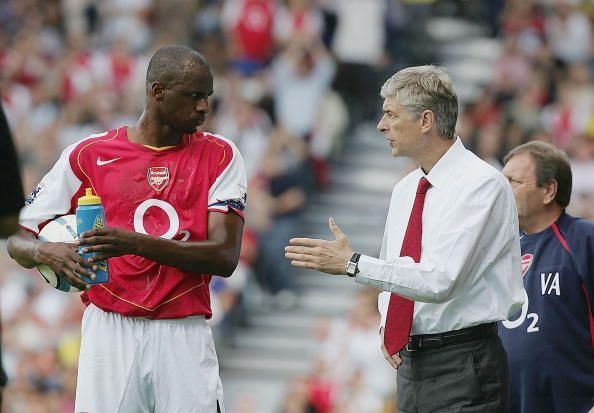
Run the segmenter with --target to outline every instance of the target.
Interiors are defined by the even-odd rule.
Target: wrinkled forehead
[[[405,108],[404,106],[400,104],[396,96],[390,96],[385,98],[383,103],[382,108],[384,112],[388,111],[393,112],[399,112],[406,109]]]
[[[535,177],[535,162],[532,156],[526,152],[515,154],[511,159],[510,158],[504,167],[502,172],[506,177],[521,178],[531,178]]]

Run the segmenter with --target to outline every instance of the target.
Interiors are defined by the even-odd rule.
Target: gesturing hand
[[[354,253],[349,244],[347,236],[341,231],[332,218],[329,218],[329,227],[336,240],[330,241],[318,239],[304,238],[294,238],[290,240],[290,245],[285,247],[285,257],[291,260],[291,264],[296,267],[312,269],[331,274],[345,274],[345,270],[347,263]]]
[[[85,232],[80,235],[77,244],[82,247],[82,253],[97,253],[94,257],[90,259],[90,263],[104,260],[110,258],[134,253],[135,249],[138,245],[138,233],[121,229],[108,227],[109,228],[93,229]]]

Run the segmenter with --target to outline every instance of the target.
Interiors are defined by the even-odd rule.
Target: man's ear
[[[150,92],[153,99],[157,101],[162,101],[164,97],[164,93],[165,89],[158,81],[154,81],[151,85],[151,89]]]
[[[553,179],[548,183],[543,186],[543,187],[545,191],[543,200],[543,204],[548,205],[553,202],[555,201],[556,193],[557,195],[558,185],[557,181]]]
[[[421,132],[426,133],[434,126],[436,121],[435,116],[435,114],[430,110],[424,110],[421,114],[419,119],[421,130]]]

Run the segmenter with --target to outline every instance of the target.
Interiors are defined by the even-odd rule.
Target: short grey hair
[[[451,79],[445,68],[432,65],[407,67],[397,72],[384,83],[380,93],[382,98],[395,97],[398,103],[403,106],[418,119],[424,110],[430,110],[435,114],[437,128],[440,136],[445,139],[455,139],[455,130],[458,114],[458,98],[453,88]]]

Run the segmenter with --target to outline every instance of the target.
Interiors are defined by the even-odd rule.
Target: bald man
[[[21,230],[9,240],[9,254],[26,269],[44,263],[83,291],[80,298],[87,307],[83,317],[75,412],[102,413],[123,412],[224,412],[217,359],[210,330],[205,321],[212,316],[208,286],[213,274],[226,277],[232,274],[238,262],[243,228],[243,212],[246,201],[246,177],[242,158],[234,145],[223,137],[199,131],[209,111],[208,97],[213,93],[213,80],[208,63],[199,53],[187,47],[174,45],[159,49],[151,58],[147,72],[145,109],[137,123],[87,137],[65,149],[53,168],[33,191],[20,217]],[[36,236],[48,220],[74,212],[77,199],[84,194],[85,188],[92,188],[103,200],[108,228],[84,232],[75,244],[41,242]],[[106,284],[86,285],[80,275],[91,276],[95,262],[106,259],[109,265],[110,279]],[[97,255],[87,261],[75,252],[78,246]]]

